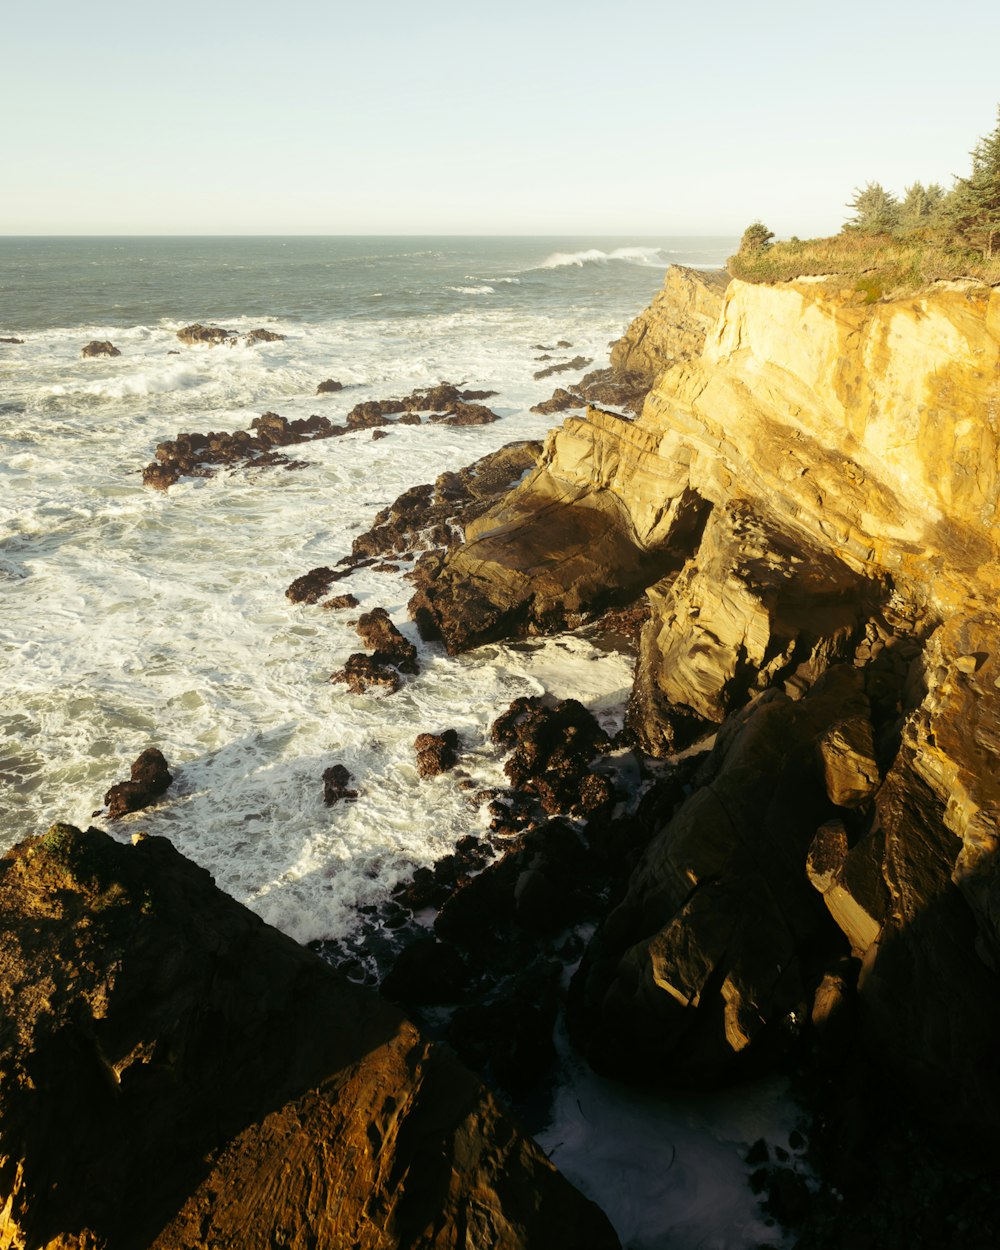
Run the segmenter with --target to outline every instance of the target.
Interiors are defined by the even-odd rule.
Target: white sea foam
[[[662,248],[633,246],[616,248],[609,252],[594,248],[571,253],[559,252],[552,253],[535,268],[544,270],[565,267],[582,267],[587,264],[606,264],[611,261],[619,261],[637,265],[649,266],[653,265],[662,266],[664,253]]]
[[[483,294],[495,294],[495,287],[484,284],[470,286],[461,285],[453,286],[449,286],[445,289],[458,293],[478,295]]]
[[[460,766],[478,788],[506,780],[487,727],[514,696],[545,693],[581,698],[610,729],[618,726],[630,680],[629,661],[572,636],[485,648],[459,658],[420,642],[421,673],[390,698],[356,697],[327,679],[361,644],[346,614],[288,602],[283,589],[302,571],[338,560],[377,511],[409,486],[470,462],[510,440],[542,436],[551,421],[528,411],[549,389],[532,378],[532,344],[566,338],[582,353],[599,358],[636,309],[632,303],[601,310],[549,296],[561,281],[490,279],[496,298],[453,300],[443,295],[445,281],[460,282],[463,270],[423,282],[439,301],[437,313],[415,316],[390,275],[379,274],[380,292],[358,296],[363,316],[327,314],[328,293],[316,286],[316,321],[207,314],[195,304],[139,317],[137,325],[70,324],[25,335],[30,341],[4,357],[4,405],[0,431],[0,657],[0,770],[8,845],[62,818],[84,826],[142,748],[160,745],[177,779],[161,804],[107,827],[123,839],[139,828],[168,837],[238,899],[299,940],[347,935],[356,926],[357,906],[382,901],[414,865],[430,864],[484,821],[454,777],[419,778],[412,743],[419,732],[455,727],[461,739]],[[768,1102],[746,1112],[746,1124],[734,1126],[725,1102],[685,1112],[674,1139],[676,1112],[601,1085],[580,1066],[571,1072],[543,1141],[556,1162],[604,1205],[632,1250],[688,1246],[745,1247],[774,1236],[756,1224],[734,1143],[764,1134],[774,1118]],[[306,469],[230,470],[215,478],[182,481],[165,494],[143,489],[139,472],[159,442],[181,430],[236,429],[268,409],[292,418],[320,412],[338,421],[359,400],[400,395],[443,379],[499,390],[490,403],[503,419],[485,427],[395,426],[378,442],[365,430],[294,449]],[[413,587],[400,576],[366,568],[340,583],[368,608],[384,605],[409,638],[418,639],[404,607]],[[194,350],[178,343],[175,330],[195,320],[217,322],[240,333],[268,323],[289,336],[281,343]],[[335,761],[350,769],[360,798],[326,808],[321,773]],[[598,253],[597,263],[653,264],[647,248]],[[114,359],[82,360],[81,346],[109,338],[123,353]],[[316,396],[317,383],[332,376],[349,385],[342,393]],[[521,297],[540,286],[542,302],[504,307],[505,294]]]
[[[2,774],[8,782],[8,843],[62,818],[86,824],[108,786],[128,773],[129,761],[150,741],[163,748],[179,779],[163,804],[120,825],[164,833],[235,895],[298,939],[335,936],[352,929],[358,904],[379,899],[413,864],[430,863],[481,822],[452,778],[425,783],[416,776],[412,739],[426,729],[459,728],[469,772],[483,783],[503,781],[487,724],[512,697],[549,688],[558,672],[589,701],[616,700],[626,682],[619,662],[596,663],[574,643],[455,659],[422,645],[423,672],[390,700],[353,697],[326,679],[361,643],[342,615],[289,604],[282,592],[294,576],[349,552],[352,536],[401,491],[519,437],[540,437],[549,421],[526,411],[545,391],[530,375],[530,342],[566,333],[595,356],[618,325],[575,314],[516,314],[484,307],[474,317],[456,312],[418,319],[340,320],[298,325],[281,344],[193,350],[179,345],[174,331],[197,314],[126,332],[103,326],[69,327],[37,336],[31,358],[11,378],[11,400],[24,405],[1,429],[4,486],[0,504],[0,571],[6,594],[0,641],[6,652]],[[396,427],[379,443],[364,431],[298,448],[307,469],[228,472],[213,479],[183,480],[166,495],[143,489],[138,472],[160,440],[182,429],[234,429],[268,408],[293,418],[320,411],[336,420],[360,399],[404,393],[444,378],[500,389],[493,404],[504,420],[487,427]],[[383,604],[413,637],[404,606],[412,588],[400,577],[361,569],[346,584],[367,608]],[[352,769],[362,794],[356,805],[323,806],[322,771],[338,760]],[[99,335],[121,345],[122,357],[83,361],[79,345]],[[343,394],[315,397],[316,384],[331,375],[351,385]],[[241,334],[260,318],[218,318]]]

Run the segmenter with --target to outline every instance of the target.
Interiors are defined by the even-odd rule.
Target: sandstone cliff
[[[611,348],[610,364],[617,372],[641,374],[651,386],[659,374],[670,365],[700,354],[707,335],[718,319],[722,301],[729,280],[726,272],[700,271],[674,265],[667,270],[663,288],[655,297],[651,305],[633,320],[622,337]]]
[[[0,1247],[21,1250],[175,1250],[205,1247],[381,1250],[549,1246],[616,1247],[618,1242],[601,1213],[565,1182],[472,1075],[373,992],[359,989],[216,889],[209,876],[156,837],[125,847],[100,832],[56,825],[44,837],[23,843],[0,862]]]
[[[864,1039],[943,1123],[983,1127],[1000,1108],[1000,1066],[989,1046],[1000,989],[1000,881],[995,864],[1000,795],[997,589],[1000,582],[1000,291],[971,282],[943,282],[897,302],[873,303],[834,277],[763,286],[732,282],[701,354],[662,371],[635,423],[594,409],[551,432],[537,469],[503,502],[481,518],[413,600],[417,620],[455,649],[506,633],[560,627],[644,590],[652,610],[642,636],[630,714],[633,742],[659,756],[724,727],[688,801],[651,842],[620,906],[598,932],[577,986],[578,1033],[596,1056],[625,1072],[642,1055],[647,1069],[684,1080],[721,1079],[780,1047],[780,1033],[816,1013],[835,934],[851,953]]]

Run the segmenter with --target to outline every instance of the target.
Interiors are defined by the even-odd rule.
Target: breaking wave
[[[647,266],[662,265],[666,254],[663,248],[634,246],[617,248],[609,252],[594,248],[571,253],[557,252],[550,254],[536,269],[553,269],[571,266],[581,268],[587,264],[606,264],[611,261],[620,261],[631,264]]]

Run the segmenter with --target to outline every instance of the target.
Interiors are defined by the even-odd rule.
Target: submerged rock
[[[280,1244],[337,1250],[349,1244],[391,1250],[462,1244],[512,1250],[570,1245],[585,1250],[608,1250],[619,1245],[604,1216],[565,1182],[486,1091],[446,1049],[427,1043],[395,1008],[348,981],[215,888],[210,877],[157,837],[124,847],[100,832],[56,824],[44,837],[24,842],[5,858],[0,876],[0,952],[6,999],[0,1031],[0,1232],[10,1245],[102,1247],[106,1250],[188,1250],[213,1245],[260,1250]]]

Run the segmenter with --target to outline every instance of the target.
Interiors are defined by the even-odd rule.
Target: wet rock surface
[[[109,357],[116,357],[122,355],[121,351],[117,348],[109,341],[100,341],[94,340],[86,344],[82,349],[82,356],[91,358],[104,356]]]
[[[446,471],[432,484],[422,484],[411,487],[377,515],[371,527],[353,540],[353,556],[400,555],[449,547],[461,541],[463,527],[483,512],[533,466],[541,449],[538,442],[511,443],[458,471]]]
[[[535,380],[540,380],[558,373],[564,372],[577,371],[585,368],[593,362],[592,358],[578,356],[569,361],[555,363],[535,372],[533,376]]]
[[[390,1250],[434,1244],[487,1244],[507,1250],[568,1244],[591,1250],[619,1245],[604,1217],[565,1182],[488,1093],[446,1049],[428,1043],[394,1007],[349,982],[216,889],[210,878],[158,837],[123,846],[100,832],[56,824],[44,837],[24,842],[4,859],[0,873],[0,948],[7,1007],[0,1021],[0,1234],[12,1245],[84,1246],[109,1250],[179,1250],[220,1244],[258,1250],[281,1244],[336,1250],[348,1244]]]
[[[427,420],[452,425],[481,425],[498,420],[497,415],[481,404],[469,401],[491,396],[496,392],[461,390],[445,381],[432,388],[416,391],[399,400],[365,401],[352,408],[341,425],[319,415],[290,420],[270,411],[252,420],[250,430],[181,433],[157,445],[154,461],[143,469],[143,484],[165,491],[182,477],[210,477],[222,466],[301,468],[305,462],[290,459],[275,449],[393,424],[393,418],[401,424],[422,424],[421,412],[429,413]],[[221,328],[195,325],[178,332],[183,342],[216,344],[235,341],[235,333]],[[258,342],[282,337],[264,329],[252,332]]]
[[[143,483],[164,491],[183,477],[211,477],[223,466],[300,468],[305,462],[292,460],[276,449],[331,437],[340,430],[321,415],[289,420],[272,411],[253,419],[250,429],[233,432],[183,433],[156,446],[156,460],[143,469]]]
[[[338,380],[332,379],[326,379],[318,384],[316,392],[317,395],[332,393],[336,393],[344,389],[344,384]]]
[[[218,326],[207,326],[200,323],[193,323],[177,331],[178,340],[187,345],[200,345],[205,344],[213,346],[234,340],[238,337],[235,331],[230,331]]]
[[[323,772],[323,791],[324,803],[328,806],[332,806],[342,800],[355,800],[358,796],[358,791],[350,787],[351,775],[345,765],[337,763],[331,766]]]
[[[130,779],[113,785],[106,793],[104,797],[108,818],[114,820],[149,806],[164,794],[172,783],[173,777],[168,768],[166,760],[158,748],[152,747],[143,751],[132,764],[130,770]]]
[[[351,694],[359,695],[365,694],[372,690],[380,690],[389,694],[394,693],[400,689],[402,680],[399,669],[389,662],[362,652],[355,652],[348,657],[343,667],[332,674],[329,680],[334,684],[346,684]]]
[[[417,758],[417,767],[420,777],[435,777],[453,768],[457,762],[458,734],[454,729],[449,729],[440,734],[426,733],[419,734],[413,743]]]
[[[391,663],[401,672],[416,675],[419,671],[416,647],[406,639],[394,624],[384,608],[378,607],[360,616],[355,627],[362,640],[374,653],[377,660]]]

